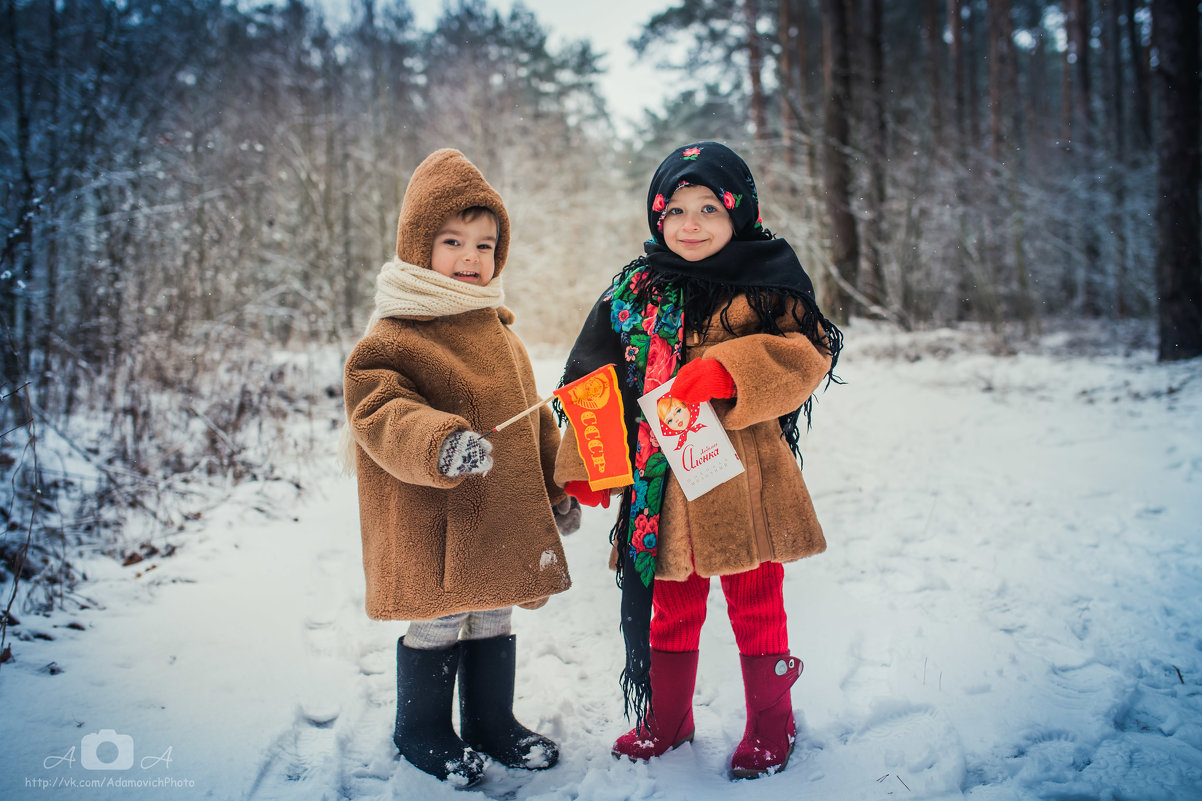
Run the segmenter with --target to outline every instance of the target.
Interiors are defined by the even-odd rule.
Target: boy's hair
[[[491,218],[495,225],[499,228],[499,221],[495,212],[491,209],[484,206],[471,206],[457,213],[453,213],[447,218],[458,218],[467,223],[471,223],[481,216],[486,214]]]

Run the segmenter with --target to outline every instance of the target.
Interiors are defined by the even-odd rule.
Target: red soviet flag
[[[554,391],[574,429],[578,449],[587,470],[590,489],[599,490],[628,486],[633,483],[632,467],[627,446],[627,429],[624,417],[624,408],[614,364],[610,363]]]

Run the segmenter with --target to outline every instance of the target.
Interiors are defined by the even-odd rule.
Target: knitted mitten
[[[493,466],[493,460],[490,454],[493,448],[492,444],[473,431],[456,431],[448,435],[442,443],[438,459],[438,469],[444,475],[452,478],[472,474],[486,475]]]
[[[575,497],[569,496],[562,501],[552,507],[556,524],[561,535],[567,535],[579,530],[582,514],[580,503]]]
[[[711,398],[730,398],[736,396],[736,387],[730,374],[717,359],[699,358],[685,364],[678,372],[670,394],[685,404],[711,400]]]

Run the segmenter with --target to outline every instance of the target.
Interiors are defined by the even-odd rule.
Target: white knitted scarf
[[[500,277],[495,277],[485,286],[470,284],[441,274],[431,269],[420,267],[395,258],[383,264],[377,277],[373,312],[364,331],[366,337],[379,320],[390,317],[443,317],[471,311],[500,307],[504,301],[504,293]],[[339,449],[339,459],[344,474],[353,475],[357,472],[355,448],[348,421],[344,421]]]
[[[379,319],[390,317],[439,317],[501,306],[504,301],[504,292],[499,276],[484,286],[477,286],[395,258],[383,264],[377,277],[374,312],[365,330],[365,336]]]

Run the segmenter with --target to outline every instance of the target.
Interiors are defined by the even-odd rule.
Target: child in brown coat
[[[579,511],[551,479],[560,435],[549,410],[526,417],[485,441],[476,431],[486,431],[539,400],[529,357],[513,330],[500,279],[509,247],[509,220],[501,198],[463,154],[446,148],[430,155],[414,172],[405,195],[398,224],[397,256],[380,269],[372,323],[346,362],[344,391],[352,460],[358,476],[367,612],[374,619],[413,621],[398,643],[398,708],[394,740],[402,755],[421,770],[461,786],[473,784],[483,776],[483,754],[509,767],[544,769],[559,759],[556,743],[517,724],[512,712],[516,658],[510,619],[513,605],[535,608],[571,584],[556,522],[566,533],[579,523]],[[460,735],[452,729],[450,704],[457,674],[460,694]]]
[[[613,745],[613,755],[642,760],[662,754],[694,737],[691,705],[710,578],[719,575],[741,659],[748,723],[730,764],[734,778],[755,778],[785,769],[796,736],[789,689],[801,673],[801,661],[790,654],[782,591],[784,563],[823,551],[826,544],[798,463],[799,415],[809,416],[811,394],[833,370],[842,337],[816,306],[812,285],[789,244],[763,229],[754,182],[742,158],[718,142],[700,142],[676,149],[656,170],[646,201],[651,239],[643,255],[621,271],[593,309],[568,359],[565,384],[610,361],[619,364],[636,483],[625,489],[613,535],[622,591],[622,627],[628,652],[621,685],[637,725]],[[670,394],[685,410],[710,399],[746,470],[694,500],[688,502],[659,449],[691,419],[687,413],[654,430],[640,413],[636,398],[675,377]],[[592,492],[572,434],[560,448],[555,478],[584,503],[608,505],[609,492]]]

